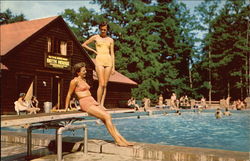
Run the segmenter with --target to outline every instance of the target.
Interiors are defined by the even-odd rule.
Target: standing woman
[[[97,93],[97,101],[103,108],[104,106],[104,101],[106,96],[107,86],[108,81],[111,73],[114,74],[115,70],[115,66],[114,45],[114,40],[107,35],[109,28],[108,23],[104,22],[99,25],[100,33],[101,34],[94,35],[87,40],[82,44],[83,47],[95,53],[96,54],[96,58],[95,62],[96,66],[96,71],[99,82]],[[87,45],[93,42],[95,42],[96,48],[96,50],[92,49]]]
[[[66,111],[67,111],[69,106],[71,97],[74,92],[77,96],[79,100],[80,106],[81,109],[86,112],[90,115],[102,120],[106,127],[109,132],[114,139],[116,144],[119,146],[130,146],[135,144],[127,141],[124,137],[122,137],[114,125],[113,126],[111,115],[100,106],[94,99],[91,95],[90,90],[89,92],[90,87],[87,83],[85,79],[86,73],[85,63],[78,63],[74,65],[73,69],[74,75],[75,73],[75,78],[71,80],[69,88],[66,99],[65,106]]]

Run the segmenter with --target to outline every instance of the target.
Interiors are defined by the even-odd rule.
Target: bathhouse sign
[[[46,55],[45,58],[45,66],[51,68],[57,68],[61,69],[70,70],[70,59],[65,57],[58,56],[52,55]]]

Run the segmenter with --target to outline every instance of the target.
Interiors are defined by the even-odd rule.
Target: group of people
[[[231,109],[241,110],[246,108],[246,106],[243,100],[242,102],[240,99],[233,101],[233,103],[231,107],[233,108]]]
[[[132,108],[136,111],[139,111],[142,107],[145,112],[146,112],[150,106],[151,102],[151,100],[149,98],[145,97],[142,99],[142,104],[139,104],[137,103],[135,98],[133,97],[131,97],[127,102],[128,107],[131,108]]]
[[[95,62],[95,70],[97,74],[98,79],[97,100],[93,98],[90,92],[90,87],[87,82],[85,78],[86,74],[86,67],[85,63],[81,62],[74,65],[72,71],[75,77],[71,80],[65,102],[65,108],[66,112],[70,108],[79,108],[83,111],[87,112],[90,115],[95,117],[99,119],[103,122],[111,136],[112,136],[118,146],[132,146],[135,144],[126,140],[118,131],[112,121],[111,115],[107,111],[107,110],[104,106],[105,99],[107,91],[107,85],[111,74],[115,74],[115,64],[114,41],[112,38],[108,36],[109,25],[104,22],[99,25],[100,33],[92,36],[83,43],[82,47],[92,52],[96,55]],[[26,94],[20,94],[20,98],[16,101],[19,106],[25,107],[26,110],[35,113],[40,110],[38,107],[38,103],[31,107],[31,103],[27,104],[24,98]],[[170,106],[174,109],[178,109],[180,104],[189,105],[189,100],[187,96],[179,98],[181,100],[177,100],[175,93],[173,93],[170,100]],[[128,102],[128,105],[138,110],[140,108],[135,99],[131,98]],[[149,107],[151,102],[149,98],[143,98],[144,106],[144,111]],[[158,101],[158,107],[164,107],[164,100],[161,94]],[[94,42],[95,44],[95,50],[88,45]],[[71,99],[74,92],[78,99],[75,98]],[[15,108],[19,112],[21,108]],[[175,112],[180,115],[180,111]],[[28,110],[33,107],[35,109]]]
[[[183,106],[187,107],[192,105],[191,104],[190,100],[187,95],[183,96],[181,96],[178,100],[176,94],[174,93],[173,92],[170,98],[170,109],[171,109],[175,110],[181,108],[179,107]]]
[[[225,116],[231,116],[232,115],[228,108],[225,108],[225,110],[223,113],[220,108],[217,108],[215,112],[215,116],[217,120],[218,119],[222,118],[223,114]]]
[[[224,108],[226,108],[234,110],[241,110],[246,108],[246,106],[245,102],[240,100],[241,99],[238,99],[234,101],[233,101],[232,105],[230,102],[231,98],[229,95],[226,99],[222,99],[221,102],[223,103],[221,103]]]
[[[14,102],[15,107],[14,105],[15,110],[19,116],[20,114],[20,112],[28,112],[30,114],[34,113],[35,114],[40,111],[40,108],[38,106],[39,102],[36,97],[37,96],[31,96],[33,97],[29,100],[26,100],[25,98],[26,94],[24,93],[20,93],[19,96],[18,100]]]
[[[136,99],[133,97],[131,97],[128,101],[128,107],[134,108],[135,110],[139,110],[140,108],[140,106],[142,106],[145,112],[149,107],[151,107],[151,100],[149,98],[145,97],[142,100],[143,105],[141,105],[137,103],[136,104]],[[172,95],[170,99],[170,108],[171,110],[175,110],[179,109],[180,103],[180,102],[177,98],[175,93],[172,93]],[[157,108],[165,108],[169,107],[167,106],[168,102],[167,104],[167,99],[164,100],[163,96],[161,93],[158,98],[157,102],[155,106]],[[181,105],[183,105],[182,103],[187,102],[188,102],[188,99],[186,95],[185,97],[181,102]],[[181,98],[182,100],[182,97]]]

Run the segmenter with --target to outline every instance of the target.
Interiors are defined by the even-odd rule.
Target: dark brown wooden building
[[[61,16],[52,17],[20,22],[0,26],[1,38],[1,76],[1,94],[0,96],[1,114],[14,113],[14,101],[17,100],[20,93],[26,93],[31,85],[33,89],[33,95],[37,96],[39,103],[39,107],[43,107],[43,102],[51,101],[53,105],[59,104],[60,108],[64,108],[64,104],[70,80],[72,79],[71,66],[79,62],[85,62],[87,65],[87,81],[91,86],[92,93],[96,96],[97,81],[94,70],[94,63],[87,54],[81,45],[67,25]],[[108,108],[113,107],[118,107],[119,100],[127,100],[130,96],[131,88],[136,86],[138,84],[116,71],[116,74],[111,76],[107,95],[106,105]]]

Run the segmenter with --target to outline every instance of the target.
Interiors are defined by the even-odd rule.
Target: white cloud
[[[34,19],[59,15],[60,13],[64,12],[64,9],[73,9],[76,11],[81,7],[85,6],[86,8],[91,9],[91,8],[95,10],[96,12],[100,11],[98,5],[90,4],[90,1],[60,1],[56,0],[54,1],[1,1],[1,12],[6,11],[4,10],[9,9],[15,14],[19,14],[23,13],[26,18],[30,20],[30,19]]]

